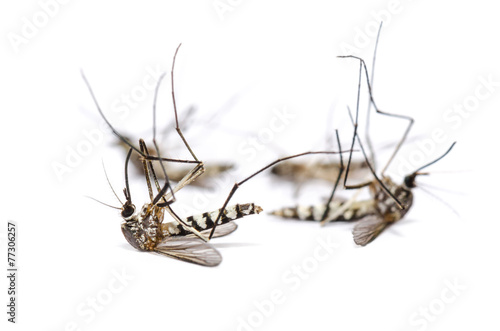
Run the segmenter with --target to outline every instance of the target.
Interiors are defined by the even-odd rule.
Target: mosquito
[[[141,251],[150,251],[185,261],[205,266],[217,266],[222,260],[220,253],[208,242],[210,238],[228,234],[236,230],[236,225],[229,222],[245,216],[260,213],[262,208],[252,203],[246,204],[238,204],[215,211],[185,218],[181,218],[176,214],[171,205],[176,201],[175,193],[195,180],[204,173],[204,163],[198,159],[187,142],[179,125],[174,90],[174,73],[175,61],[180,44],[174,54],[171,72],[172,96],[177,132],[194,160],[189,160],[162,158],[156,140],[156,102],[160,86],[165,74],[159,78],[155,91],[153,106],[153,143],[156,156],[151,156],[144,140],[139,139],[139,148],[135,147],[126,137],[118,132],[107,119],[101,109],[90,85],[82,71],[82,77],[100,114],[116,136],[129,147],[125,163],[125,186],[124,191],[125,201],[121,207],[113,207],[121,210],[122,223],[121,228],[126,240],[135,248]],[[128,168],[131,155],[135,152],[140,156],[145,175],[150,201],[143,204],[138,211],[132,201],[128,177]],[[193,168],[176,185],[172,187],[163,162],[194,164]],[[165,181],[161,187],[152,162],[159,162]],[[164,223],[165,211],[172,217],[172,221]],[[153,194],[153,183],[157,193]]]
[[[404,217],[411,207],[413,203],[413,194],[412,189],[417,187],[416,181],[416,177],[422,175],[429,175],[429,173],[421,171],[434,164],[443,158],[452,150],[456,143],[455,141],[451,145],[443,154],[434,160],[420,167],[411,173],[406,175],[401,184],[396,184],[385,172],[406,139],[414,122],[413,118],[406,116],[384,112],[379,109],[374,100],[369,76],[366,64],[363,59],[351,55],[342,57],[357,59],[365,74],[369,95],[370,101],[377,113],[389,116],[401,118],[408,120],[409,122],[403,136],[381,172],[380,176],[377,176],[374,167],[365,151],[357,130],[358,116],[359,108],[356,109],[356,118],[353,122],[354,128],[353,146],[356,139],[358,144],[374,178],[373,180],[361,184],[351,185],[346,184],[348,174],[349,166],[347,167],[344,185],[345,189],[359,189],[368,186],[372,197],[372,199],[360,202],[370,208],[365,208],[365,212],[358,215],[359,222],[356,223],[353,230],[353,237],[356,244],[364,246],[372,241],[384,230],[391,225],[400,220]],[[354,219],[355,214],[346,203],[344,218],[350,218]]]
[[[422,166],[413,172],[405,176],[403,182],[398,185],[388,176],[384,174],[390,164],[406,139],[414,122],[413,118],[402,115],[383,112],[377,106],[374,100],[368,70],[364,60],[355,56],[350,55],[339,57],[357,59],[360,63],[356,113],[355,120],[349,112],[354,129],[351,152],[357,140],[367,165],[373,175],[374,179],[360,184],[352,185],[347,185],[348,174],[350,169],[352,153],[350,153],[344,181],[344,189],[358,189],[368,186],[371,194],[371,199],[359,201],[355,200],[360,191],[347,201],[332,201],[336,189],[339,183],[341,174],[344,170],[342,156],[340,163],[340,171],[327,204],[318,206],[285,208],[271,213],[272,214],[288,218],[320,221],[323,226],[326,222],[345,221],[358,221],[353,230],[353,237],[356,244],[364,246],[371,242],[387,227],[403,218],[411,207],[413,202],[413,196],[412,189],[416,187],[416,177],[420,175],[428,175],[429,173],[421,171],[445,157],[454,146],[455,142],[450,146],[446,152],[436,159]],[[374,154],[370,141],[369,146],[371,157],[368,156],[359,137],[358,128],[359,101],[362,71],[364,71],[368,88],[370,103],[369,110],[372,105],[376,112],[383,115],[405,119],[409,122],[403,135],[382,171],[378,177],[374,169]]]

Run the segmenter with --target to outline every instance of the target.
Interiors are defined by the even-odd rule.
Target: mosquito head
[[[133,215],[134,215],[135,211],[135,205],[132,203],[130,195],[128,192],[127,188],[124,189],[124,194],[126,198],[126,202],[122,205],[122,209],[121,214],[122,218],[126,221],[130,220]]]
[[[122,218],[127,221],[128,220],[134,215],[135,211],[135,207],[132,203],[126,202],[123,206],[121,213]]]
[[[456,142],[453,142],[453,143],[444,154],[439,157],[431,162],[419,168],[415,171],[404,178],[404,185],[408,188],[410,189],[416,187],[416,177],[420,175],[429,175],[429,173],[427,172],[421,172],[423,169],[437,162],[446,156],[451,150],[454,146]]]
[[[416,182],[415,180],[417,175],[419,175],[419,174],[415,172],[409,175],[405,176],[404,181],[404,185],[408,188],[410,189],[416,187]]]

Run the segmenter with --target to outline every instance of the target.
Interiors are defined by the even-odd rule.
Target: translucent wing
[[[180,237],[169,237],[156,246],[155,252],[164,255],[181,260],[205,266],[216,266],[220,264],[222,260],[222,256],[220,254],[212,245],[201,240],[195,237],[189,237],[184,236]]]
[[[222,224],[217,226],[214,233],[213,238],[216,237],[222,237],[227,235],[233,232],[238,228],[237,224],[233,222]],[[208,237],[211,231],[211,229],[206,229],[208,230],[201,231],[202,234],[207,236]]]
[[[353,236],[354,240],[357,245],[365,246],[377,237],[389,224],[381,216],[371,215],[364,218],[358,222],[355,226],[353,230]]]

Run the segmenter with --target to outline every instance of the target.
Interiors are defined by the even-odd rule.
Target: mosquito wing
[[[353,230],[353,236],[354,240],[357,245],[365,246],[376,238],[389,224],[381,217],[377,215],[371,215],[364,218],[358,222],[355,226]]]
[[[156,246],[155,252],[164,255],[181,260],[204,266],[216,266],[220,264],[222,260],[222,256],[220,254],[211,244],[204,242],[197,238],[183,236],[181,237],[169,237]]]
[[[212,238],[221,237],[225,236],[232,233],[233,232],[238,228],[237,224],[233,222],[223,224],[219,225],[218,224],[212,237]],[[201,231],[201,234],[206,236],[207,237],[208,237],[212,229],[211,228],[206,230]],[[188,235],[184,237],[195,237],[195,235],[191,234]]]

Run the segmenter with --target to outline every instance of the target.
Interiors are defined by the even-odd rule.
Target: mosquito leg
[[[332,215],[330,215],[321,221],[320,224],[322,226],[326,224],[328,222],[337,218],[350,208],[357,199],[359,195],[361,192],[361,190],[357,190],[350,198],[348,201],[346,201],[337,209],[335,211]]]
[[[271,167],[278,163],[301,156],[317,154],[334,154],[350,152],[351,151],[340,151],[336,152],[328,151],[315,151],[311,152],[307,152],[294,155],[278,159],[272,162],[241,181],[234,184],[221,209],[214,223],[214,226],[210,234],[209,239],[211,239],[215,231],[215,229],[219,221],[229,202],[234,194],[240,186],[252,178]]]
[[[366,153],[360,138],[355,130],[355,137],[353,137],[357,139],[359,145],[368,167],[376,180],[384,191],[394,200],[400,209],[404,209],[405,208],[401,203],[394,195],[384,184],[381,180],[377,175],[368,159],[368,157]],[[355,189],[363,187],[372,183],[367,181],[366,183],[355,185],[345,186],[346,189]],[[356,123],[355,123],[350,110],[348,107],[349,116],[354,127],[356,127]],[[356,114],[356,121],[358,117],[358,114]],[[358,111],[360,109],[357,109],[357,113]],[[347,171],[346,176],[347,178]]]
[[[201,162],[193,161],[189,161],[189,163],[196,163],[196,166],[187,174],[181,179],[173,189],[173,193],[177,192],[185,186],[188,185],[195,180],[204,173],[205,170]],[[162,191],[161,190],[154,168],[152,164],[152,160],[159,161],[161,159],[153,158],[147,158],[149,166],[149,171],[154,182],[158,192]],[[167,202],[173,195],[169,192],[163,196],[164,200],[161,204],[164,206]],[[180,161],[185,161],[184,159]]]
[[[158,156],[157,160],[159,160],[163,172],[165,176],[166,180],[165,184],[154,199],[153,202],[155,204],[166,194],[168,189],[170,188],[170,193],[172,197],[173,201],[175,201],[174,192],[170,185],[166,171],[162,162],[162,160],[156,140],[156,100],[158,92],[159,86],[164,76],[163,74],[160,78],[156,88],[155,95],[155,99],[153,113],[153,119],[154,123],[153,128],[153,142]],[[172,94],[174,111],[176,123],[176,131],[178,132],[186,147],[190,152],[198,166],[203,167],[203,163],[199,161],[191,149],[189,145],[182,134],[179,126],[178,117],[175,98],[174,81],[174,74],[175,62],[178,51],[181,45],[180,43],[174,55],[173,60],[171,72]],[[201,175],[203,171],[197,172],[197,176]],[[191,182],[196,178],[194,178],[189,181]],[[150,157],[149,160],[153,160]]]
[[[179,217],[171,208],[170,204],[176,200],[168,201],[168,200],[173,197],[173,193],[179,190],[179,184],[171,192],[165,196],[161,196],[162,202],[156,201],[154,199],[157,199],[162,191],[152,164],[152,161],[143,160],[145,171],[146,180],[147,182],[151,200],[153,201],[153,204],[161,208],[165,207],[170,215],[187,230],[206,242],[209,240],[192,226],[188,224]],[[150,177],[155,184],[156,188],[159,192],[156,198],[153,199],[153,197],[151,189]],[[148,155],[148,150],[145,143],[141,138],[140,142],[141,150],[143,150],[146,155]],[[201,172],[197,175],[191,175],[192,180],[193,180],[203,173]],[[198,166],[192,170],[198,169]],[[185,176],[185,178],[189,176],[189,174]]]
[[[373,103],[369,102],[367,111],[366,120],[366,128],[365,132],[366,138],[366,143],[368,147],[370,154],[370,161],[376,170],[376,162],[375,155],[372,142],[369,134],[370,118],[372,104]],[[376,39],[374,51],[372,60],[371,81],[371,86],[373,90],[376,57],[380,34],[382,27],[383,23],[381,20],[380,24]]]
[[[346,173],[344,179],[344,188],[347,188],[347,180],[349,172],[352,157],[352,153],[356,139],[358,126],[359,104],[360,97],[361,81],[361,76],[362,68],[360,63],[358,82],[358,88],[356,106],[356,120],[352,121],[352,117],[349,110],[349,114],[351,117],[351,121],[353,122],[354,127],[354,131],[351,146],[351,151],[349,155],[346,171]]]
[[[173,198],[173,194],[183,187],[188,184],[184,183],[181,187],[179,182],[172,191],[165,195],[161,196],[162,202],[157,199],[162,191],[159,184],[158,180],[151,161],[147,161],[147,165],[145,159],[143,162],[145,166],[146,171],[146,179],[148,184],[148,188],[152,187],[151,186],[149,178],[152,178],[158,191],[157,197],[153,200],[153,204],[161,208],[165,207],[170,215],[187,230],[207,243],[208,240],[205,236],[189,224],[184,221],[175,213],[171,207],[171,203],[175,202],[175,198]],[[192,181],[204,172],[195,170],[199,169],[199,165],[192,170],[189,174],[185,176],[181,182],[186,178]],[[142,138],[140,141],[141,149],[144,149],[147,155],[147,148]],[[152,193],[150,191],[150,197],[152,197]],[[172,201],[168,201],[172,198]]]
[[[342,153],[340,153],[340,165],[339,170],[336,181],[330,196],[327,202],[326,207],[321,219],[321,224],[323,224],[327,217],[330,211],[330,204],[332,201],[336,190],[344,170],[343,160]],[[335,130],[336,134],[337,141],[339,152],[341,149],[341,145],[339,137],[338,130]]]
[[[176,130],[183,142],[187,149],[188,149],[194,160],[199,161],[189,145],[182,132],[179,125],[177,109],[176,104],[175,94],[174,87],[174,70],[176,58],[178,51],[182,44],[179,44],[179,45],[176,50],[174,55],[173,60],[171,71],[171,89],[174,111],[175,114]]]
[[[369,93],[370,101],[373,105],[377,113],[384,115],[407,120],[409,123],[401,139],[397,145],[393,153],[384,167],[381,173],[382,177],[383,176],[389,165],[392,161],[406,139],[412,126],[413,126],[414,120],[412,117],[404,115],[385,112],[379,109],[376,104],[372,94],[371,84],[370,83],[368,71],[364,60],[356,56],[350,55],[345,56],[338,56],[341,58],[353,58],[359,60],[364,70],[367,81],[367,84]]]
[[[142,159],[143,168],[146,181],[148,189],[149,196],[151,201],[153,201],[154,197],[150,178],[150,171],[148,167],[151,162],[152,161],[147,161],[146,159]],[[141,138],[139,141],[140,149],[144,154],[149,155],[147,148],[144,141]],[[158,190],[160,190],[159,187]]]

